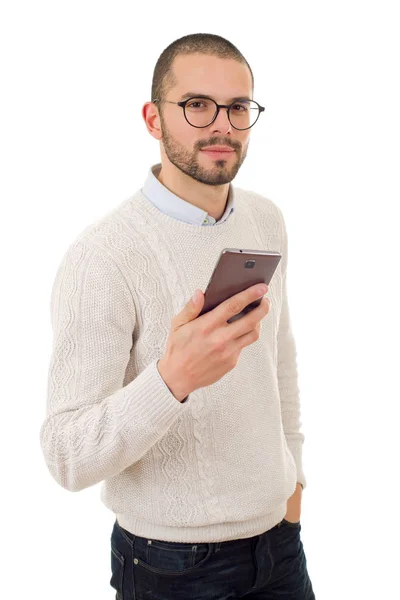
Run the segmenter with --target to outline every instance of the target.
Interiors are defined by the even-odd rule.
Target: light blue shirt
[[[144,186],[141,190],[144,195],[161,211],[176,219],[192,224],[205,226],[212,225],[225,221],[234,210],[234,190],[232,184],[230,183],[227,203],[224,213],[219,221],[200,208],[184,200],[172,192],[161,183],[157,178],[162,166],[160,162],[151,166],[146,180]]]

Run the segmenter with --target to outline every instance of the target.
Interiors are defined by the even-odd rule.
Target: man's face
[[[193,127],[185,119],[182,107],[163,102],[160,117],[160,125],[162,132],[162,147],[169,161],[183,172],[198,181],[210,185],[219,185],[229,183],[233,180],[246,157],[251,129],[241,131],[233,128],[229,122],[226,109],[221,109],[215,121],[209,126],[202,128]],[[185,56],[177,56],[172,67],[178,83],[167,95],[167,100],[178,102],[183,94],[190,92],[205,94],[220,104],[229,104],[232,98],[243,96],[252,97],[252,84],[251,75],[247,66],[231,59],[222,59],[213,56],[194,54]],[[212,157],[200,149],[214,145],[228,145],[235,151],[220,158]]]

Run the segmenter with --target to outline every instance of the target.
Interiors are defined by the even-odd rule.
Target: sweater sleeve
[[[302,465],[302,446],[305,438],[304,434],[299,431],[302,424],[300,420],[301,410],[299,394],[296,344],[292,329],[288,302],[287,287],[288,240],[285,223],[281,210],[280,212],[282,231],[282,304],[277,337],[278,361],[277,367],[281,407],[282,422],[287,444],[293,456],[297,469],[297,481],[305,489],[307,484]]]
[[[55,480],[63,487],[71,491],[79,491],[117,474],[138,460],[162,437],[188,404],[181,404],[169,390],[157,369],[158,357],[150,362],[134,379],[124,386],[125,371],[130,357],[136,320],[136,311],[131,291],[118,266],[101,247],[81,239],[71,245],[61,261],[52,288],[50,306],[53,340],[48,375],[46,416],[40,430],[40,443],[48,469]]]

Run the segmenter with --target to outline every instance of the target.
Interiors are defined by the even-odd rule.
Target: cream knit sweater
[[[61,486],[73,492],[102,482],[101,501],[115,514],[121,526],[139,536],[174,542],[214,542],[250,537],[270,529],[285,516],[287,499],[293,494],[297,482],[307,487],[302,467],[302,435],[295,344],[290,322],[286,282],[288,250],[287,234],[282,212],[272,201],[256,193],[234,187],[235,209],[224,222],[204,227],[181,221],[159,210],[140,190],[82,232],[68,248],[56,273],[51,296],[52,350],[48,376],[47,412],[39,436],[48,471]],[[180,311],[197,287],[204,291],[221,250],[226,247],[275,250],[283,254],[269,287],[270,311],[262,321],[259,339],[242,350],[237,366],[214,384],[192,392],[183,404],[174,397],[159,374],[157,364],[164,351],[173,315]]]

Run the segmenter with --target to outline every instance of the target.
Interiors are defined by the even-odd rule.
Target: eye
[[[199,101],[193,101],[187,104],[187,107],[192,108],[198,108],[193,106],[196,104],[204,104],[202,105],[206,104],[202,101],[198,100]]]
[[[248,110],[248,106],[243,104],[235,104],[231,106],[233,108],[239,112],[246,112]],[[242,109],[244,110],[239,110]]]

